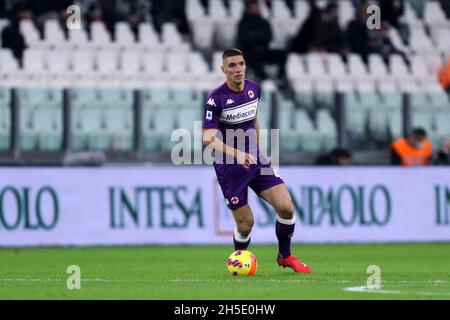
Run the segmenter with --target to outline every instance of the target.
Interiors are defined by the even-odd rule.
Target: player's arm
[[[232,147],[226,144],[221,140],[217,136],[218,129],[210,128],[212,129],[204,129],[203,134],[203,144],[210,147],[216,151],[234,158],[247,169],[249,168],[251,164],[256,164],[256,158],[252,155],[239,150]]]

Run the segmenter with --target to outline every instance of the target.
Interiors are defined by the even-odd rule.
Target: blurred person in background
[[[70,14],[66,12],[68,7],[73,4],[73,0],[38,0],[40,1],[32,0],[19,0],[14,2],[15,9],[19,14],[21,19],[32,19],[42,34],[43,30],[44,21],[48,19],[58,19],[63,25]]]
[[[439,73],[439,81],[445,90],[450,94],[450,56],[449,56],[447,64],[443,67]]]
[[[172,22],[176,24],[179,32],[185,36],[189,36],[190,30],[189,25],[185,11],[186,4],[186,0],[178,0],[174,1],[166,0],[152,0],[150,10],[154,25],[155,29],[158,33],[161,33],[162,24],[166,22]]]
[[[400,29],[400,17],[403,15],[404,11],[404,0],[379,0],[379,4],[381,13],[381,20],[389,22],[389,24],[397,29]]]
[[[285,65],[287,54],[286,50],[270,49],[269,46],[273,36],[271,26],[269,21],[262,17],[259,4],[257,0],[247,0],[245,7],[245,11],[242,18],[239,22],[236,41],[238,46],[246,53],[246,61],[249,67],[255,74],[259,81],[269,78],[264,69],[265,64],[275,64],[278,68],[278,78],[282,83],[286,83],[286,78]]]
[[[432,154],[432,143],[427,137],[426,131],[422,128],[415,128],[410,136],[401,138],[393,142],[390,149],[391,165],[411,166],[425,166],[430,165]]]
[[[379,4],[381,13],[381,20],[389,23],[389,25],[397,29],[402,39],[406,43],[408,40],[409,32],[409,28],[407,24],[401,22],[400,17],[404,14],[405,8],[404,0],[379,0]]]
[[[436,154],[436,157],[433,163],[435,165],[450,165],[450,139],[447,139],[443,144],[441,149],[438,150]]]
[[[450,0],[438,0],[440,3],[441,7],[445,14],[448,20],[449,18],[450,20]]]
[[[377,53],[381,54],[386,64],[389,64],[389,56],[392,54],[397,54],[401,55],[406,63],[409,64],[409,60],[404,52],[395,47],[390,38],[389,35],[390,24],[384,20],[381,24],[381,29],[377,31],[379,31],[382,40],[380,48],[376,49],[377,50],[373,53]]]
[[[352,157],[352,155],[350,151],[344,148],[335,148],[328,153],[320,156],[316,159],[315,164],[315,165],[324,166],[344,166],[349,165]]]
[[[301,27],[296,35],[291,42],[290,51],[299,53],[314,52],[329,52],[346,54],[348,50],[347,49],[346,40],[344,32],[342,31],[338,22],[338,6],[334,1],[330,1],[322,11],[314,2],[310,2],[310,14]]]
[[[1,33],[1,43],[3,48],[6,48],[11,50],[14,56],[18,61],[20,65],[22,65],[23,53],[26,48],[26,46],[24,38],[20,31],[19,26],[19,22],[20,20],[18,15],[11,14],[10,21],[8,25],[4,27]]]
[[[367,63],[367,59],[369,54],[374,53],[380,53],[381,49],[383,46],[383,38],[382,34],[379,30],[367,28],[367,20],[370,16],[367,12],[368,4],[361,5],[356,12],[355,18],[348,23],[347,30],[347,37],[349,44],[350,50],[361,55],[363,60]]]
[[[9,16],[12,9],[12,5],[11,0],[0,0],[0,19],[7,19]]]

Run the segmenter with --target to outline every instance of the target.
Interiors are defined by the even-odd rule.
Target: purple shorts
[[[248,203],[248,197],[247,192],[249,186],[258,196],[259,193],[276,185],[284,183],[284,182],[273,170],[269,165],[252,165],[249,170],[245,169],[241,164],[215,164],[214,166],[219,184],[223,193],[227,206],[230,210],[234,210],[240,208]],[[261,168],[263,167],[270,168],[274,174],[271,175],[261,175]]]

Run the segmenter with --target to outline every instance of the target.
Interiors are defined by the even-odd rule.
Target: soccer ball
[[[228,259],[227,263],[227,267],[231,275],[236,276],[251,276],[255,274],[257,269],[257,260],[254,254],[249,251],[245,250],[239,250],[232,253]]]

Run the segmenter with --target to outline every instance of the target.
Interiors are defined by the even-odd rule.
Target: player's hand
[[[238,151],[237,155],[237,159],[238,163],[243,165],[245,169],[247,169],[248,170],[252,164],[256,164],[257,162],[257,158],[252,155],[251,154],[240,151]]]

